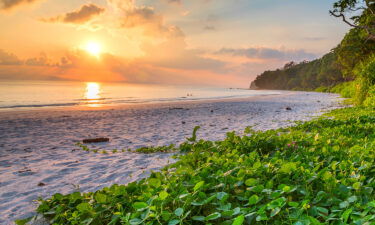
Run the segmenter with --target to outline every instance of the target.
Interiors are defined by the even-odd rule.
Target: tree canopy
[[[375,40],[375,0],[341,0],[334,3],[333,8],[330,12],[330,14],[336,17],[340,18],[346,23],[352,27],[357,28],[364,30],[367,34],[369,39]]]
[[[305,90],[312,90],[322,86],[327,87],[331,87],[339,83],[356,79],[355,69],[358,65],[364,62],[375,54],[375,0],[341,0],[333,4],[333,9],[329,11],[333,16],[342,18],[343,21],[353,27],[345,36],[339,45],[321,58],[308,62],[304,61],[300,63],[290,62],[286,64],[283,68],[272,71],[267,71],[259,75],[254,82],[256,86],[263,89],[277,89],[288,90],[292,89]]]

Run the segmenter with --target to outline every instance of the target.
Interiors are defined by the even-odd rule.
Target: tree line
[[[371,62],[375,60],[375,2],[372,0],[340,0],[334,4],[330,14],[340,19],[353,28],[348,32],[340,43],[328,53],[321,58],[311,61],[304,61],[299,63],[293,62],[289,62],[282,68],[271,71],[265,71],[256,78],[254,82],[257,87],[263,89],[296,90],[301,90],[330,89],[345,82],[356,82],[358,85],[351,85],[364,93],[370,90],[360,90],[367,86],[371,87],[374,83],[375,79],[373,80],[369,77],[362,76],[368,76],[364,70],[366,66],[371,70]],[[369,74],[375,73],[373,70]]]

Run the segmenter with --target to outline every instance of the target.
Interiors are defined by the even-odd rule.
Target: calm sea
[[[170,102],[192,100],[198,100],[217,99],[246,97],[262,95],[278,95],[279,91],[258,91],[242,89],[228,88],[204,87],[172,86],[150,85],[144,85],[117,83],[78,82],[52,81],[0,81],[0,110],[27,109],[45,107],[68,107],[77,106],[100,107],[106,105],[131,104],[161,102]]]

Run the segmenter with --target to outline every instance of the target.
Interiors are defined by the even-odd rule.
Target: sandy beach
[[[145,177],[153,170],[157,170],[172,162],[171,154],[142,154],[125,152],[102,154],[81,151],[74,144],[86,138],[109,137],[111,142],[92,145],[88,145],[90,148],[111,150],[116,149],[134,149],[145,146],[157,146],[182,143],[189,136],[196,125],[202,126],[198,133],[198,138],[213,140],[219,140],[225,137],[226,132],[233,131],[240,133],[248,126],[252,126],[258,130],[265,130],[288,126],[297,120],[308,120],[321,114],[325,111],[340,107],[340,98],[334,94],[282,91],[280,95],[259,96],[250,98],[149,104],[126,105],[114,107],[86,109],[59,109],[16,111],[0,111],[0,224],[12,224],[13,220],[33,215],[36,205],[35,200],[39,197],[46,198],[57,192],[68,193],[78,189],[82,191],[93,191],[116,183],[125,184]]]

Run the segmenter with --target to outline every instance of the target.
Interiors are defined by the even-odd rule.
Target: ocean
[[[64,107],[100,107],[112,105],[148,103],[205,100],[213,99],[242,98],[263,95],[277,95],[281,92],[266,90],[251,90],[235,88],[204,87],[190,86],[152,85],[148,85],[120,83],[79,82],[61,81],[0,81],[0,110],[23,110],[39,108]]]

